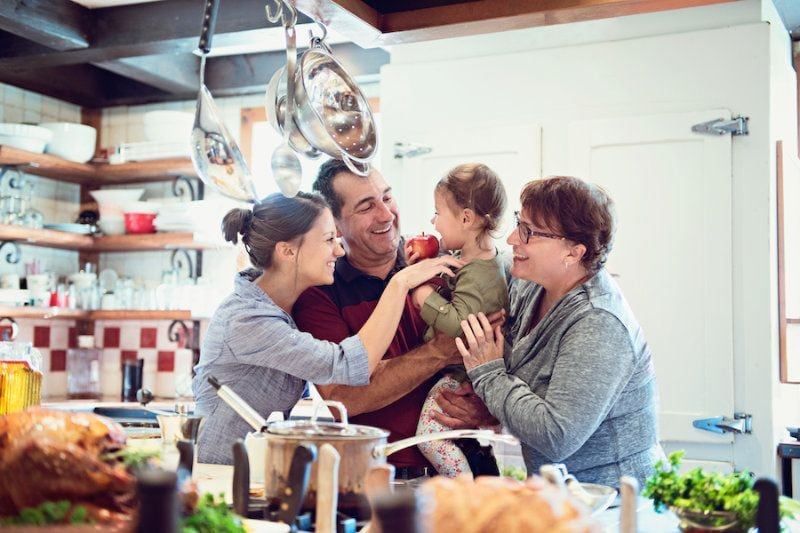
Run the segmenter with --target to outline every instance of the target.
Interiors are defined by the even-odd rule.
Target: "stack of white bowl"
[[[136,189],[106,189],[91,191],[89,192],[98,204],[100,217],[98,224],[101,231],[107,235],[119,235],[125,233],[124,214],[125,206],[139,199],[145,190],[137,187]]]
[[[25,124],[11,123],[0,123],[0,145],[8,146],[35,153],[43,153],[48,142],[50,142],[53,136],[52,131],[43,127]]]
[[[45,152],[74,162],[84,163],[90,160],[94,155],[97,136],[97,132],[95,128],[84,124],[64,122],[41,123],[39,127],[44,128],[52,132],[52,138],[47,145]]]

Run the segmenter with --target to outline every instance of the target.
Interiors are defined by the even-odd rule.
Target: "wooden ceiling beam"
[[[177,95],[184,95],[196,92],[199,86],[199,58],[191,54],[182,54],[166,56],[162,55],[120,59],[113,61],[94,63],[95,66],[127,78],[133,79],[166,92]]]
[[[737,0],[540,0],[535,2],[530,0],[475,0],[433,7],[383,13],[358,0],[296,0],[297,8],[313,18],[319,17],[331,29],[364,47],[371,47],[481,34],[525,28],[623,16],[730,2]]]
[[[58,51],[85,48],[89,46],[90,36],[90,10],[68,0],[0,0],[0,29],[11,33]]]
[[[97,63],[125,58],[151,55],[189,53],[197,49],[204,5],[194,0],[171,0],[167,1],[99,9],[92,10],[94,35],[90,46],[80,50],[41,53],[29,53],[29,49],[16,54],[13,50],[0,49],[0,70],[22,70],[72,64]],[[233,2],[222,2],[219,11],[216,29],[212,42],[212,51],[217,47],[233,47],[265,39],[266,31],[277,26],[267,20],[263,0],[237,0]],[[297,23],[308,23],[312,21],[306,17],[300,16]]]

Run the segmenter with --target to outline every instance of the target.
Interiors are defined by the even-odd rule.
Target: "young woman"
[[[224,300],[211,318],[193,384],[197,413],[206,417],[198,439],[198,460],[207,463],[232,463],[232,443],[251,429],[247,423],[219,398],[206,379],[212,375],[231,388],[266,418],[273,411],[289,411],[302,395],[306,382],[363,385],[369,383],[369,376],[383,356],[396,330],[408,291],[437,274],[451,275],[462,263],[454,258],[440,258],[424,261],[400,271],[391,279],[372,316],[357,334],[337,344],[319,340],[298,330],[291,316],[292,307],[300,294],[309,287],[332,283],[335,260],[343,254],[330,209],[319,195],[300,192],[294,199],[274,193],[252,209],[233,209],[224,217],[222,225],[226,240],[236,243],[240,234],[254,268],[238,273],[234,292]]]

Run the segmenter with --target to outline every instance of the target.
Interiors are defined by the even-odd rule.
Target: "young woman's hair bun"
[[[225,240],[235,244],[238,242],[238,235],[245,236],[250,227],[254,212],[250,209],[238,208],[233,208],[224,217],[222,221],[222,230]]]

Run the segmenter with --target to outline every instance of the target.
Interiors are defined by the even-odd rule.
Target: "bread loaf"
[[[439,476],[426,482],[421,490],[422,504],[422,522],[431,533],[537,533],[541,532],[556,533],[577,533],[601,531],[600,526],[590,516],[589,510],[566,493],[538,477],[533,477],[524,482],[498,477],[480,477],[474,480],[466,476],[454,478]]]

